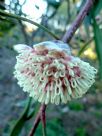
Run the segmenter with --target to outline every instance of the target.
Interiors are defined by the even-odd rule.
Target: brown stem
[[[46,105],[45,104],[41,105],[41,106],[37,115],[35,119],[33,127],[30,132],[29,135],[29,136],[33,136],[36,130],[36,127],[37,129],[39,122],[40,124],[40,120],[42,120],[42,117],[45,121],[45,115]],[[46,123],[42,122],[43,123],[45,124]],[[45,126],[44,125],[44,127],[45,127]]]
[[[84,6],[80,12],[79,13],[77,17],[71,26],[68,31],[67,30],[62,39],[62,41],[67,42],[69,42],[72,38],[74,34],[81,24],[85,17],[88,13],[91,8],[92,8],[94,1],[95,0],[87,0]]]

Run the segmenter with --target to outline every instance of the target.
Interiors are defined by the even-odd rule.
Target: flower
[[[30,96],[34,98],[34,100],[47,104],[49,103],[53,103],[57,105],[61,103],[66,103],[72,99],[82,97],[82,95],[86,93],[87,91],[95,81],[95,76],[97,72],[97,70],[93,67],[89,65],[89,63],[83,61],[79,58],[72,56],[69,49],[68,45],[60,41],[55,41],[49,42],[51,41],[48,41],[37,44],[34,45],[32,49],[31,47],[25,45],[21,46],[22,45],[16,45],[15,48],[19,53],[19,55],[15,58],[17,58],[17,62],[15,66],[14,76],[18,79],[18,83],[23,89],[23,91],[28,92]]]

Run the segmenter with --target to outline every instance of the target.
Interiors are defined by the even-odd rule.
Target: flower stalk
[[[46,124],[45,119],[46,121],[45,116],[46,105],[44,104],[42,104],[37,115],[35,119],[34,124],[29,134],[29,136],[33,136],[36,130],[36,129],[38,126],[41,120],[43,124],[43,131],[44,129],[43,134],[43,136],[47,136],[45,134]]]

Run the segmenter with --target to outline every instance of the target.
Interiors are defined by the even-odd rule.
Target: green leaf
[[[102,10],[102,0],[99,0],[95,1],[95,2],[93,11],[95,15],[99,14],[100,10]]]
[[[28,116],[27,115],[27,120],[31,119],[34,115],[35,114],[35,110],[34,108]]]
[[[29,98],[27,105],[25,108],[24,112],[23,113],[19,119],[17,121],[12,130],[10,134],[10,136],[18,136],[22,129],[27,119],[27,117],[29,110],[31,102],[31,98]]]
[[[100,65],[99,70],[99,75],[101,80],[102,78],[102,29],[100,29],[98,24],[97,23],[95,19],[93,19],[93,25],[94,37],[95,43],[96,51],[99,61],[99,67]]]

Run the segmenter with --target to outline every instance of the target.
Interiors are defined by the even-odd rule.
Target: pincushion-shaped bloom
[[[69,50],[68,45],[60,41],[46,42],[48,41],[34,45],[32,49],[31,47],[24,45],[19,45],[15,46],[15,49],[20,53],[17,57],[17,62],[15,66],[15,70],[14,75],[17,79],[20,86],[23,87],[23,91],[28,92],[30,96],[34,98],[36,100],[42,103],[48,104],[49,103],[56,103],[54,104],[66,103],[72,99],[81,97],[83,94],[87,92],[87,91],[94,82],[95,76],[97,72],[97,70],[93,67],[88,64],[90,63],[85,62],[78,58],[71,55]]]

